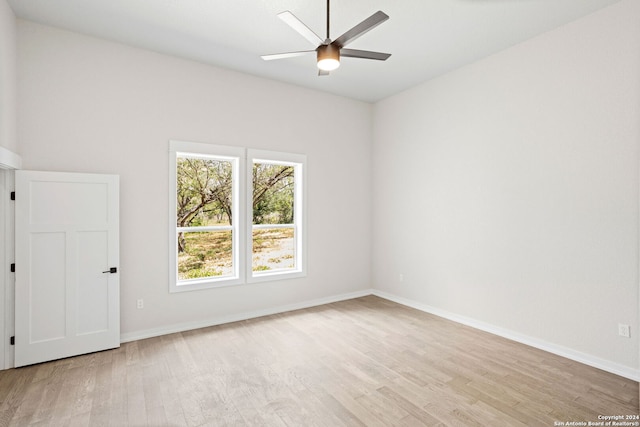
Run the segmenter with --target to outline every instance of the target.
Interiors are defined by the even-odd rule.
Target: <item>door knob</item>
[[[111,267],[109,270],[101,272],[104,273],[111,273],[109,274],[117,273],[117,267]]]

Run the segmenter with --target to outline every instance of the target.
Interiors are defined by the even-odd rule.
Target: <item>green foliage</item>
[[[177,175],[177,226],[183,227],[194,226],[201,226],[232,223],[232,163],[228,161],[212,159],[190,158],[178,158],[176,171]]]
[[[181,227],[214,225],[219,224],[232,224],[232,162],[223,160],[182,157],[177,160],[177,225]],[[255,224],[293,224],[294,202],[294,166],[255,162],[253,166],[253,220]]]
[[[293,223],[294,206],[294,189],[295,185],[294,176],[294,167],[292,166],[271,164],[267,163],[255,163],[253,167],[253,224],[289,224]]]

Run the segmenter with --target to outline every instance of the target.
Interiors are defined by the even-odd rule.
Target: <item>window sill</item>
[[[282,272],[262,273],[244,280],[239,278],[223,279],[209,279],[195,280],[178,284],[172,284],[170,288],[170,293],[174,293],[194,291],[208,289],[223,288],[237,286],[260,283],[270,282],[300,278],[308,276],[305,271],[295,270],[294,271]]]

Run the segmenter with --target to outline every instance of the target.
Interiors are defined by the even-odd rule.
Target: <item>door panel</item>
[[[71,224],[103,223],[107,221],[108,186],[102,183],[50,182],[35,181],[31,183],[31,225],[50,224],[66,225]],[[85,202],[80,205],[74,203],[81,200]],[[69,209],[69,206],[74,206],[74,209]]]
[[[109,275],[104,273],[104,261],[108,255],[108,236],[106,232],[78,232],[77,237],[78,256],[76,265],[77,281],[83,286],[78,286],[77,293],[77,315],[78,335],[106,331],[109,325],[108,318],[108,279]]]
[[[29,284],[29,307],[37,308],[38,312],[36,316],[30,315],[30,342],[37,343],[65,338],[66,332],[66,291],[65,258],[66,246],[64,233],[57,232],[55,233],[33,233],[30,237],[31,261],[34,266],[38,264],[39,268],[31,270],[31,280]]]
[[[119,273],[109,274],[110,267],[117,267],[119,261],[118,232],[118,177],[113,175],[82,174],[27,171],[17,171],[16,176],[16,332],[15,365],[20,366],[117,347],[120,343],[119,302]]]

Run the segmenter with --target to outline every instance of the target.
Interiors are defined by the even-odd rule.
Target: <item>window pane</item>
[[[264,163],[254,163],[253,168],[253,224],[294,224],[294,189],[295,191],[294,172],[295,168],[291,165],[283,165]]]
[[[253,272],[268,271],[274,271],[295,268],[295,249],[294,228],[268,228],[266,229],[253,229],[253,236],[252,267]]]
[[[178,233],[178,279],[182,280],[211,277],[221,277],[233,275],[232,231],[189,232]]]
[[[233,178],[231,161],[214,159],[179,157],[177,161],[177,194],[176,215],[178,227],[206,226],[217,225],[232,225],[232,182]]]

